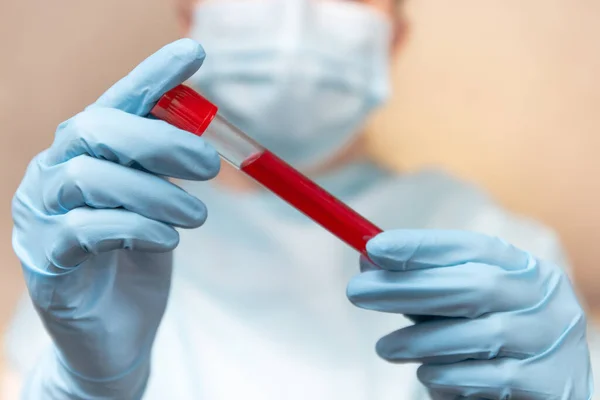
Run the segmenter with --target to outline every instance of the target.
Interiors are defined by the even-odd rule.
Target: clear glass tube
[[[263,147],[246,135],[240,130],[226,120],[218,113],[202,135],[205,140],[213,146],[221,156],[224,159],[239,169],[244,161],[250,159],[257,157],[265,151]]]

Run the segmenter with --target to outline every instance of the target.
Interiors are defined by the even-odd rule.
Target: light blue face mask
[[[278,0],[258,1],[206,1],[197,6],[190,36],[205,46],[207,57],[204,65],[191,80],[191,84],[219,106],[223,115],[266,147],[297,167],[308,167],[324,162],[350,143],[359,134],[368,115],[387,98],[390,85],[389,74],[391,25],[384,15],[364,5],[344,1]]]

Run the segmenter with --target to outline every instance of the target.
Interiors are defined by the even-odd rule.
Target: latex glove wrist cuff
[[[55,350],[54,355],[59,373],[71,382],[77,391],[93,397],[101,395],[104,400],[108,393],[114,393],[114,399],[138,399],[142,397],[145,388],[149,377],[150,369],[150,354],[143,355],[132,367],[122,373],[112,377],[97,379],[85,377],[70,368],[62,359],[59,352]]]
[[[136,364],[129,370],[117,376],[103,379],[93,379],[87,378],[70,369],[60,358],[55,348],[46,353],[42,362],[38,364],[35,370],[30,376],[30,381],[25,387],[24,400],[39,399],[41,394],[45,395],[52,394],[51,398],[63,398],[67,392],[70,399],[99,399],[106,400],[110,399],[137,400],[142,398],[150,373],[150,357],[148,356]]]

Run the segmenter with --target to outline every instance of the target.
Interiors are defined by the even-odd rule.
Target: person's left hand
[[[398,230],[381,233],[367,244],[368,256],[380,269],[364,258],[361,262],[363,272],[352,279],[347,288],[348,299],[358,307],[376,311],[411,315],[416,324],[385,335],[376,345],[376,352],[386,360],[398,363],[416,362],[423,364],[418,370],[418,378],[428,389],[433,399],[481,398],[488,399],[536,399],[586,400],[591,398],[593,390],[589,352],[586,340],[586,317],[564,272],[557,266],[541,260],[498,239],[467,231]]]

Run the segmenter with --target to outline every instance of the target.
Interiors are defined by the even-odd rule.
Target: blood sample
[[[260,145],[226,120],[219,114],[216,106],[187,86],[179,85],[165,94],[151,111],[152,115],[182,129],[202,137],[218,151],[221,157],[316,222],[353,248],[365,255],[367,241],[381,232],[379,228],[271,152]]]

